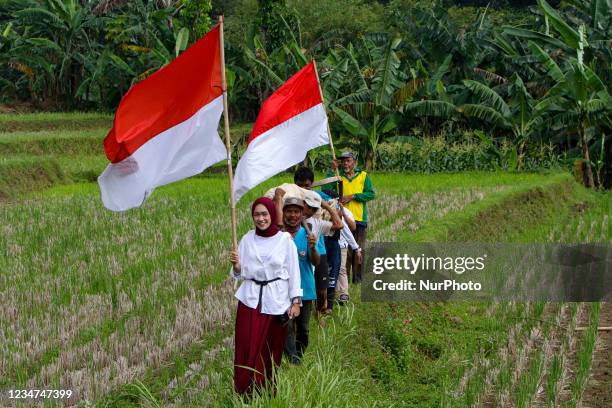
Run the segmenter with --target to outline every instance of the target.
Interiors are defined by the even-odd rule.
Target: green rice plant
[[[138,402],[139,406],[146,408],[160,408],[164,407],[160,403],[152,394],[148,388],[140,381],[136,380],[135,382],[126,386],[126,388],[131,389],[131,392],[127,394],[132,397],[135,397]]]
[[[537,390],[537,388],[543,367],[544,360],[542,353],[537,353],[537,355],[531,358],[528,370],[522,374],[520,381],[513,396],[516,401],[516,407],[527,407],[532,399]]]
[[[462,211],[449,213],[442,217],[428,222],[417,232],[405,231],[399,235],[399,240],[407,240],[414,242],[442,241],[447,242],[474,242],[482,241],[485,236],[487,240],[498,239],[502,240],[506,237],[529,228],[530,225],[537,224],[540,218],[552,211],[561,196],[563,200],[570,199],[576,184],[568,174],[562,173],[547,177],[542,181],[534,183],[527,181],[485,196]]]
[[[588,325],[583,336],[581,346],[578,352],[577,357],[578,364],[577,371],[572,383],[571,390],[571,397],[570,406],[577,406],[579,403],[586,384],[591,366],[594,349],[597,338],[599,321],[600,303],[591,303]]]
[[[549,406],[554,407],[557,401],[558,389],[557,384],[558,384],[562,374],[562,368],[564,364],[564,359],[563,355],[557,354],[553,356],[550,368],[548,377],[548,381],[546,385],[546,391],[547,401]]]

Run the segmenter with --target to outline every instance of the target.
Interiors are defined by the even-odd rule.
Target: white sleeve
[[[350,218],[350,220],[354,221],[354,217],[352,213],[348,208],[344,207],[344,216]]]
[[[295,244],[292,239],[288,239],[288,243],[286,246],[287,255],[286,256],[286,266],[288,270],[289,274],[289,295],[290,299],[303,296],[303,291],[301,287],[301,279],[298,256],[297,253],[297,248]]]
[[[241,275],[236,274],[234,270],[233,265],[230,269],[230,276],[236,280],[240,280],[242,279]]]
[[[345,238],[348,244],[351,248],[351,249],[355,250],[360,247],[359,246],[356,241],[348,225],[344,219],[342,220],[343,224],[343,230]]]
[[[332,230],[333,224],[332,222],[324,220],[321,219],[319,223],[320,225],[319,229],[320,233],[320,235],[326,236],[330,236],[334,235],[334,231]]]

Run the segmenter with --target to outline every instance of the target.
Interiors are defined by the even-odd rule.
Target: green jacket
[[[367,207],[366,202],[371,200],[375,198],[376,194],[369,174],[367,172],[366,175],[362,192],[353,192],[354,201],[360,203],[362,207],[360,213],[361,211],[363,215],[361,220],[357,220],[361,222],[367,223],[368,219]],[[352,177],[347,177],[343,170],[339,171],[340,175],[350,181],[354,180],[356,178],[361,174],[362,170],[361,168],[355,168],[355,175]],[[326,188],[331,188],[337,191],[337,183],[331,183],[323,187]],[[327,175],[327,177],[335,176],[335,173],[330,171]]]

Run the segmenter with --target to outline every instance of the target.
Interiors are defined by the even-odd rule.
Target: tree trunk
[[[525,152],[525,147],[526,141],[524,140],[520,143],[519,144],[518,148],[517,161],[517,166],[516,171],[521,171],[522,170]]]
[[[365,164],[365,170],[367,171],[371,171],[374,167],[374,152],[372,148],[369,148],[366,153]]]
[[[602,186],[607,189],[612,189],[612,140],[608,140],[605,146],[604,160],[603,169],[603,181]]]
[[[593,176],[589,152],[585,132],[581,124],[579,130],[582,143],[582,149],[583,157],[585,165],[586,177],[586,186],[590,188],[594,188],[595,186]]]

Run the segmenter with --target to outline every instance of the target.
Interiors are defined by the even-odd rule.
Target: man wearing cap
[[[329,271],[325,241],[325,237],[329,237],[334,235],[336,231],[342,229],[343,224],[337,212],[325,201],[321,197],[317,192],[310,190],[306,190],[304,194],[305,205],[304,210],[305,222],[310,230],[315,236],[317,240],[317,250],[320,255],[321,261],[318,267],[315,268],[315,281],[317,293],[317,313],[326,313],[328,307],[327,298]],[[330,214],[331,222],[313,216],[322,208]],[[321,320],[320,324],[324,324]]]
[[[355,249],[357,245],[348,226],[344,220],[342,215],[348,211],[340,204],[337,212],[343,226],[342,230],[336,230],[333,235],[324,236],[324,246],[319,240],[317,249],[322,248],[326,251],[321,253],[321,262],[315,270],[315,277],[320,276],[329,272],[329,277],[327,280],[327,291],[325,292],[323,287],[319,285],[319,279],[316,279],[317,285],[317,306],[318,311],[327,314],[331,313],[336,292],[336,285],[341,269],[342,254],[339,242],[341,235],[349,234]],[[298,168],[294,174],[294,183],[305,190],[311,190],[314,183],[314,173],[310,168],[302,166]],[[312,190],[319,194],[323,202],[331,201],[333,193],[334,198],[339,198],[335,191],[328,190],[324,192]],[[327,308],[322,311],[322,307],[326,302]],[[324,260],[327,261],[327,268],[324,267]],[[346,249],[343,256],[346,260]],[[354,221],[351,228],[355,228]],[[345,286],[348,288],[348,282]],[[344,291],[348,293],[348,289]]]
[[[290,233],[297,248],[301,282],[301,287],[303,291],[302,303],[299,316],[288,321],[288,332],[285,344],[285,352],[289,357],[291,362],[296,364],[300,362],[303,353],[308,345],[309,331],[309,321],[312,308],[312,302],[317,299],[313,269],[313,265],[319,265],[320,257],[316,249],[317,240],[313,234],[308,234],[302,225],[304,201],[295,197],[288,197],[283,201],[284,192],[279,189],[275,194],[274,200],[276,205],[282,206],[284,230]]]
[[[368,216],[367,207],[366,203],[375,198],[375,192],[369,174],[357,167],[356,157],[352,151],[344,151],[338,158],[341,162],[342,167],[340,173],[342,180],[342,194],[341,201],[349,211],[353,214],[356,224],[356,229],[353,234],[360,248],[364,249],[366,243]],[[354,283],[361,282],[362,276],[362,266],[357,257],[352,251],[348,254],[350,262],[347,262],[347,270],[350,265],[353,272],[352,279]],[[333,176],[335,171],[338,167],[338,162],[334,160],[331,166],[332,171],[328,176]]]

